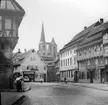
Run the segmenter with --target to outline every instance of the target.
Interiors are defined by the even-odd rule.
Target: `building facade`
[[[33,48],[32,50],[24,52],[24,53],[19,52],[15,54],[13,58],[14,66],[14,73],[17,72],[22,72],[24,77],[26,76],[27,77],[28,75],[29,80],[32,81],[39,81],[43,80],[45,83],[47,80],[46,81],[47,77],[47,65],[44,61]]]
[[[13,88],[12,85],[13,84],[12,77],[13,71],[12,56],[12,52],[14,49],[17,43],[18,39],[18,29],[25,13],[24,9],[14,0],[1,0],[0,3],[0,88]]]
[[[106,65],[108,64],[107,59],[107,52],[108,48],[106,42],[107,44],[107,36],[108,22],[106,22],[104,23],[103,19],[100,19],[100,21],[96,21],[98,22],[94,23],[92,27],[90,27],[90,31],[86,36],[78,47],[77,50],[77,59],[79,71],[79,79],[82,79],[87,80],[92,83],[95,82],[99,83],[103,83],[108,82],[107,67]],[[85,30],[86,31],[88,28],[85,29]]]
[[[76,48],[72,46],[67,47],[69,46],[65,45],[63,49],[60,50],[60,80],[63,81],[64,81],[64,78],[68,79],[66,80],[71,82],[74,81],[74,74],[77,69],[76,53],[76,51],[75,53]]]

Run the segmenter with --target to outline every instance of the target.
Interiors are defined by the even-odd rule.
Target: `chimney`
[[[86,27],[85,25],[84,30],[87,29],[87,25]]]
[[[100,24],[103,24],[104,20],[103,18],[100,18]]]
[[[24,49],[24,53],[25,52],[28,50]]]
[[[19,54],[20,52],[20,47],[18,50]]]

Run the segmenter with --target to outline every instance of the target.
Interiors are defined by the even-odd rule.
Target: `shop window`
[[[88,71],[87,73],[87,79],[91,78],[90,77],[90,73]]]

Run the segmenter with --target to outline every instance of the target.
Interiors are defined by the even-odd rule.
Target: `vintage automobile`
[[[28,76],[24,76],[24,81],[26,82],[30,81],[29,77]]]

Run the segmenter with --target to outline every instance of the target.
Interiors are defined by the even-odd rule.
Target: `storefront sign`
[[[23,74],[35,74],[35,72],[31,71],[23,71]]]
[[[89,69],[96,69],[96,66],[94,65],[87,65],[86,68]]]

